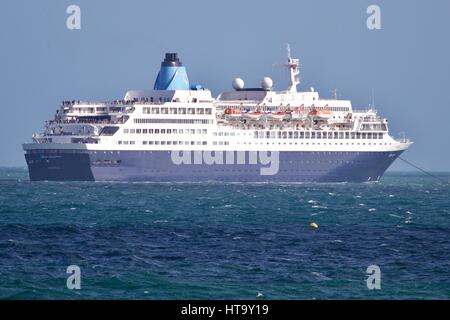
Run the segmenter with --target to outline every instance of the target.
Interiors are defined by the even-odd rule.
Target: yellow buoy
[[[318,225],[317,224],[313,222],[313,223],[310,224],[310,227],[317,229],[318,227]]]

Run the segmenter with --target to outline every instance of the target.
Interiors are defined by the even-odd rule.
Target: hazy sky
[[[450,0],[417,1],[339,0],[215,1],[211,0],[169,1],[44,0],[36,1],[3,0],[1,4],[0,33],[0,77],[2,109],[0,131],[0,165],[25,166],[21,143],[29,141],[32,133],[42,130],[44,121],[52,117],[62,99],[103,100],[123,97],[127,89],[151,89],[165,51],[176,51],[187,68],[191,83],[202,83],[216,95],[223,90],[230,90],[233,77],[242,77],[248,86],[258,86],[263,76],[272,76],[276,89],[285,89],[287,85],[287,72],[271,66],[285,61],[285,43],[290,42],[294,54],[302,61],[302,91],[313,87],[326,99],[336,87],[340,98],[351,99],[355,108],[368,106],[375,91],[375,104],[380,113],[389,119],[391,132],[394,136],[404,131],[415,143],[403,157],[430,170],[450,171],[449,95],[450,83]],[[66,26],[66,9],[71,3],[81,7],[81,30],[68,30]],[[369,30],[366,25],[367,7],[375,3],[381,7],[381,30]],[[409,169],[397,161],[394,169]]]

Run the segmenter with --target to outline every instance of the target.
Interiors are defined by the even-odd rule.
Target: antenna
[[[338,96],[338,90],[335,88],[332,92],[334,99],[337,100]]]
[[[375,99],[374,88],[372,88],[372,106],[374,109],[375,105]]]
[[[299,59],[296,59],[292,58],[290,44],[287,44],[287,56],[288,60],[286,65],[289,69],[290,77],[290,84],[288,88],[288,92],[292,93],[296,93],[297,91],[297,85],[301,83],[300,82],[298,76],[300,73],[299,69],[300,65],[300,63]]]
[[[299,78],[300,70],[299,72],[300,63],[299,59],[292,58],[290,44],[286,44],[287,54],[287,63],[283,64],[274,64],[273,63],[272,68],[279,67],[285,67],[289,69],[289,86],[287,90],[288,92],[292,93],[296,93],[297,91],[297,85],[301,83],[300,82]]]

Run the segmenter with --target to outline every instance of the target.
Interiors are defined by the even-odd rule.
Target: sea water
[[[389,173],[378,183],[352,184],[217,183],[133,183],[29,182],[26,168],[2,168],[0,172],[0,299],[320,299],[450,299],[450,185],[417,173]],[[369,290],[367,268],[373,265],[380,266],[380,290]],[[73,265],[80,267],[80,290],[69,290],[67,268]],[[444,182],[450,181],[450,174],[438,174]],[[319,228],[312,228],[310,223],[316,223]]]

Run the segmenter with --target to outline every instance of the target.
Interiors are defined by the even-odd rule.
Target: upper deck
[[[64,101],[51,121],[47,121],[44,133],[32,135],[36,144],[57,145],[85,145],[90,148],[98,148],[110,150],[122,149],[151,150],[155,148],[169,149],[181,145],[191,148],[281,148],[294,151],[298,148],[307,148],[328,150],[378,148],[390,147],[394,142],[388,139],[388,131],[387,120],[379,116],[373,108],[365,110],[354,110],[350,100],[332,99],[322,99],[312,87],[310,91],[298,92],[296,87],[299,83],[296,77],[298,72],[296,59],[288,59],[291,83],[287,91],[276,91],[272,89],[273,84],[271,78],[264,78],[260,88],[245,88],[242,79],[236,79],[233,83],[234,90],[220,93],[217,98],[213,97],[210,91],[198,85],[190,86],[184,69],[178,61],[166,62],[167,56],[156,81],[154,90],[131,90],[126,93],[123,99],[103,102],[81,101]]]

